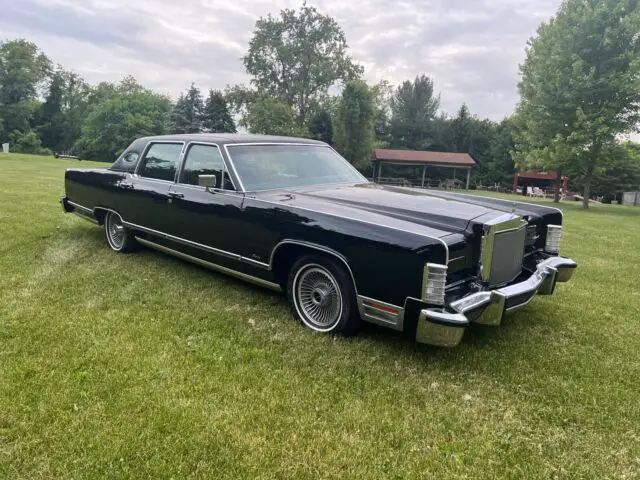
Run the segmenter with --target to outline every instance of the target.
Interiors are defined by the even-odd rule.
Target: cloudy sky
[[[302,1],[218,0],[0,0],[0,39],[24,37],[38,44],[53,61],[79,73],[92,83],[104,80],[114,81],[130,73],[145,85],[175,97],[193,81],[203,90],[248,81],[241,61],[256,20],[269,13],[277,13],[282,7],[298,8]],[[512,112],[517,101],[518,64],[523,61],[526,42],[541,22],[547,20],[559,6],[560,0],[353,0],[316,0],[308,2],[336,19],[345,30],[353,58],[364,66],[367,80],[374,82],[384,78],[395,84],[423,73],[432,77],[441,96],[443,110],[453,114],[464,100],[476,114],[498,120]]]

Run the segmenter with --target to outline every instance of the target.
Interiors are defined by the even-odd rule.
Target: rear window
[[[126,150],[114,163],[111,168],[113,170],[127,172],[134,172],[135,168],[140,157],[140,152],[136,150]]]

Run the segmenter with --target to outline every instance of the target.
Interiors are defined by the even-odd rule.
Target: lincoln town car
[[[231,134],[196,134],[147,137],[135,140],[109,168],[67,169],[65,176],[65,194],[61,202],[65,212],[72,212],[103,227],[108,246],[116,252],[133,252],[142,245],[286,294],[296,319],[313,331],[347,335],[355,333],[363,321],[405,332],[419,342],[439,346],[456,346],[470,324],[499,325],[507,313],[529,304],[536,295],[552,295],[558,283],[569,282],[577,263],[560,255],[564,216],[557,208],[452,192],[387,186],[370,182],[326,143],[298,138]]]

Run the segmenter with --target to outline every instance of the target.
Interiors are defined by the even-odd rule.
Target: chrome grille
[[[526,230],[523,226],[518,229],[502,231],[495,233],[493,254],[491,261],[491,268],[488,282],[491,286],[509,282],[519,275],[522,269],[522,264],[525,244]]]
[[[527,222],[516,215],[505,214],[485,224],[480,260],[480,273],[482,280],[490,286],[494,286],[510,282],[521,273],[525,245],[527,236]]]

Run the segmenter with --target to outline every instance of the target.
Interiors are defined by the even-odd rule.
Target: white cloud
[[[5,5],[0,20],[0,36],[8,38],[24,37],[38,44],[54,61],[78,72],[91,82],[114,81],[128,74],[134,75],[141,83],[175,97],[193,81],[203,90],[248,81],[240,58],[246,50],[256,19],[269,13],[277,15],[281,8],[299,8],[300,1],[202,0],[23,0]],[[540,23],[552,15],[560,0],[405,0],[394,2],[375,0],[346,2],[337,0],[318,0],[314,2],[321,11],[334,17],[343,26],[350,44],[352,56],[364,66],[367,79],[371,81],[386,79],[395,84],[424,73],[432,77],[442,96],[442,107],[452,114],[464,100],[476,114],[498,119],[513,112],[517,99],[518,63],[524,59],[525,44]]]

